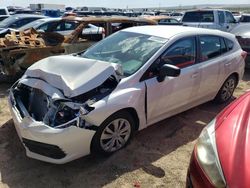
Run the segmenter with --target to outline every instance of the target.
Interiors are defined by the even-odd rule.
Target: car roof
[[[35,17],[44,18],[47,16],[33,14],[16,14],[14,15],[10,15],[13,17],[25,18],[28,17]]]
[[[43,22],[52,21],[58,21],[63,19],[59,17],[60,18],[52,18],[46,17],[38,20],[35,21],[45,21]]]
[[[231,38],[235,36],[231,34],[217,30],[207,29],[191,27],[183,26],[176,26],[158,25],[154,25],[152,26],[140,26],[128,28],[123,30],[124,31],[137,33],[155,36],[164,38],[168,39],[176,35],[181,34],[186,34],[188,35],[193,34],[200,35],[204,34],[209,35],[214,35],[223,36]]]
[[[226,9],[220,9],[216,8],[218,9],[214,9],[210,8],[212,9],[208,8],[203,8],[205,9],[196,9],[185,11],[186,12],[196,12],[209,11],[229,11]]]
[[[146,18],[148,17],[136,17],[118,16],[110,16],[92,17],[84,17],[66,16],[68,17],[64,17],[63,20],[70,20],[77,21],[85,23],[92,23],[90,24],[99,23],[139,23],[155,25],[157,24],[157,22],[153,20],[149,19]]]

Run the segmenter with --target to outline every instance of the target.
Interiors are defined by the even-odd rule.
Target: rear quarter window
[[[232,50],[234,46],[234,42],[230,40],[225,38],[225,41],[228,51]]]

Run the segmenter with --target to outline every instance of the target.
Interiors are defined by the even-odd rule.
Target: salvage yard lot
[[[7,89],[11,86],[7,84],[0,84],[0,187],[76,187],[173,187],[185,187],[186,172],[188,167],[189,161],[196,139],[199,135],[203,127],[215,117],[217,113],[223,109],[226,104],[222,105],[217,105],[211,102],[199,106],[173,117],[160,122],[138,133],[129,145],[124,149],[107,158],[97,158],[90,156],[79,159],[64,165],[55,165],[34,160],[26,157],[23,148],[15,130],[8,108],[7,101]],[[234,96],[237,97],[250,88],[250,70],[246,70],[244,77],[235,91]]]

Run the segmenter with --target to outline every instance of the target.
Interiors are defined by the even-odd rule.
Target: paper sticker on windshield
[[[154,41],[159,43],[163,43],[167,42],[168,39],[160,37],[153,36],[148,39],[149,40]]]

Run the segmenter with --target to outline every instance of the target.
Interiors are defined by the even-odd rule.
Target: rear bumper
[[[16,100],[13,96],[12,91],[10,91],[9,99],[9,105],[17,133],[25,148],[27,156],[33,158],[51,163],[62,164],[73,160],[86,155],[90,154],[90,145],[93,137],[95,133],[95,131],[77,127],[75,126],[71,126],[67,128],[62,129],[58,129],[50,127],[41,122],[36,121],[30,116],[25,108],[20,101]]]

